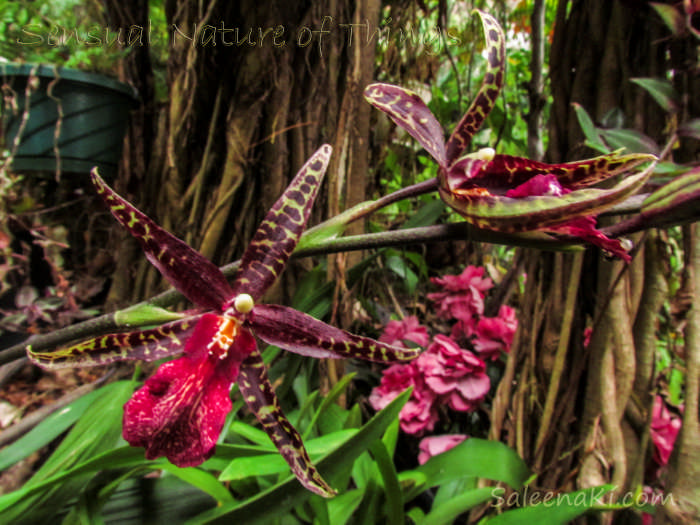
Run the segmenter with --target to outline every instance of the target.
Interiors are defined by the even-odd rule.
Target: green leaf
[[[679,106],[678,103],[679,97],[670,81],[660,78],[632,78],[631,81],[646,90],[662,108],[667,112],[676,112]]]
[[[549,525],[565,525],[600,503],[602,497],[614,489],[614,485],[605,485],[596,487],[563,494],[549,494],[549,499],[539,504],[506,511],[500,515],[487,518],[481,521],[479,525],[520,525],[524,523],[545,523]],[[503,498],[499,498],[496,504],[502,504],[506,502]]]
[[[286,514],[291,508],[304,502],[313,495],[301,486],[294,477],[290,476],[284,481],[262,492],[255,497],[241,503],[225,504],[218,508],[200,515],[189,523],[247,523],[268,523],[276,517]],[[365,451],[376,440],[380,438],[390,423],[397,418],[400,411],[412,391],[408,389],[367,422],[356,434],[331,453],[315,464],[326,479],[334,480],[341,476],[349,469],[356,458]]]
[[[355,485],[359,488],[368,491],[372,485],[376,483],[380,476],[377,465],[371,457],[368,452],[366,452],[359,456],[354,463],[352,467],[351,476]]]
[[[209,473],[197,468],[179,468],[173,465],[163,458],[153,461],[145,459],[143,449],[125,446],[102,453],[70,469],[66,470],[31,487],[26,487],[19,491],[0,497],[0,508],[6,507],[6,501],[15,500],[34,495],[55,487],[61,487],[86,475],[102,471],[132,469],[108,486],[107,494],[111,493],[121,482],[144,471],[155,470],[165,470],[180,479],[197,488],[220,502],[229,502],[232,498],[228,490]],[[241,447],[228,447],[228,449],[238,449]],[[241,449],[235,452],[240,453]]]
[[[402,487],[404,494],[404,502],[408,501],[425,490],[430,488],[427,484],[427,478],[423,473],[413,470],[405,471],[398,474],[399,482]]]
[[[268,454],[264,453],[256,456],[235,458],[218,477],[220,481],[238,480],[262,475],[277,474],[287,472],[289,467],[287,463],[281,455],[275,451]],[[318,457],[335,449],[358,431],[351,429],[340,431],[310,440],[305,445],[310,456]]]
[[[336,403],[333,403],[323,410],[323,417],[319,418],[316,424],[317,428],[317,435],[323,435],[348,428],[346,423],[350,415],[350,411],[341,407]],[[361,427],[361,423],[355,426],[355,428]]]
[[[656,155],[659,151],[659,147],[653,139],[638,131],[630,129],[608,129],[604,130],[600,130],[600,134],[609,145],[614,149],[625,148],[630,153],[650,153]]]
[[[106,500],[100,513],[107,525],[178,525],[205,510],[216,506],[216,501],[210,496],[175,476],[168,474],[157,477],[143,477],[144,469],[135,469],[125,473],[124,478],[115,480],[118,485],[115,491],[112,485],[106,491],[100,490],[99,496]],[[94,525],[90,522],[83,525]]]
[[[386,258],[386,267],[396,274],[399,278],[403,280],[407,291],[409,294],[413,294],[418,283],[418,277],[408,265],[405,259],[397,255],[393,255]]]
[[[0,451],[0,470],[4,470],[52,441],[64,432],[77,421],[88,407],[102,392],[98,389],[89,393],[50,415],[25,435]]]
[[[133,391],[134,382],[122,381],[107,385],[98,390],[100,394],[82,416],[47,461],[20,490],[0,497],[0,523],[35,523],[42,522],[82,490],[88,481],[90,470],[78,470],[76,466],[112,449],[120,438],[121,432],[122,407]]]
[[[96,472],[105,469],[126,468],[144,465],[148,465],[155,469],[159,468],[165,460],[150,461],[145,459],[142,449],[127,446],[112,450],[97,456],[73,468],[64,471],[31,486],[26,485],[20,490],[0,496],[0,511],[5,510],[20,499],[40,493],[55,486],[63,485],[85,474]]]
[[[80,419],[51,456],[26,485],[31,486],[84,461],[114,447],[121,436],[121,423],[123,411],[123,405],[131,396],[135,383],[131,381],[119,381],[105,386],[99,389],[100,395],[84,413]]]
[[[674,367],[670,370],[668,387],[669,393],[669,399],[671,403],[677,406],[683,403],[683,389],[685,381],[685,376],[682,371]]]
[[[385,523],[392,525],[401,525],[404,523],[403,512],[402,491],[393,462],[382,440],[376,440],[370,447],[370,452],[380,473],[383,482],[386,501],[387,514]]]
[[[308,503],[308,506],[311,512],[310,519],[313,515],[313,519],[314,525],[333,525],[330,521],[328,508],[327,504],[328,500],[320,500],[317,498],[311,498]]]
[[[610,149],[605,144],[592,120],[584,108],[579,103],[572,103],[577,118],[586,139],[586,144],[592,148],[603,153],[609,153]]]
[[[514,489],[519,489],[530,474],[529,469],[516,452],[502,443],[475,438],[470,438],[446,452],[433,457],[415,470],[425,475],[428,486],[437,486],[450,481],[467,477],[476,477],[505,482]]]
[[[432,505],[433,510],[450,501],[455,497],[467,491],[478,488],[478,478],[474,477],[468,477],[444,483],[437,488]]]
[[[395,452],[400,430],[400,423],[398,419],[388,427],[382,439],[383,442],[389,454],[393,456]]]
[[[354,373],[350,373],[344,375],[333,387],[329,393],[322,401],[320,405],[314,414],[311,421],[303,435],[303,439],[306,440],[311,434],[319,419],[335,402],[338,398],[345,390],[356,374]]]
[[[237,420],[234,420],[230,426],[230,431],[239,435],[245,439],[252,442],[257,445],[272,452],[276,452],[276,449],[274,445],[270,440],[269,435],[261,429]]]
[[[327,501],[329,513],[329,520],[331,524],[336,525],[344,524],[348,523],[363,498],[363,492],[358,489],[354,489],[339,495],[332,499]]]
[[[685,24],[682,12],[674,6],[655,2],[650,3],[650,6],[656,11],[673,35],[681,35],[685,30]]]
[[[418,525],[450,525],[461,514],[471,509],[480,504],[485,502],[499,494],[503,494],[503,489],[495,487],[485,487],[462,492],[456,495],[449,500],[438,506],[434,506]]]
[[[228,489],[224,486],[210,473],[200,469],[191,467],[185,468],[180,468],[168,462],[163,464],[162,468],[171,474],[191,485],[210,495],[220,504],[232,501],[233,499]]]
[[[431,225],[435,224],[440,217],[444,212],[444,205],[439,198],[430,201],[411,214],[411,216],[401,225],[400,229],[405,229]]]

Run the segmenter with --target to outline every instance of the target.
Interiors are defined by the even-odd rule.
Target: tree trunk
[[[335,195],[321,196],[313,220],[318,220],[324,201],[331,203],[330,212],[363,199],[367,168],[368,106],[362,102],[361,91],[373,75],[374,45],[367,44],[358,30],[351,45],[346,24],[354,20],[372,23],[378,16],[379,2],[372,0],[358,2],[330,0],[323,2],[166,2],[165,10],[169,31],[169,51],[167,67],[168,96],[148,118],[134,119],[128,147],[128,173],[121,173],[117,186],[169,231],[184,239],[216,263],[225,263],[240,256],[263,216],[308,156],[325,142],[335,145],[332,169],[327,174]],[[124,262],[112,288],[112,300],[121,304],[144,298],[166,285],[136,252]],[[117,25],[142,24],[144,3],[118,4],[110,0],[106,3]],[[136,72],[149,78],[150,68],[140,69],[134,63],[134,72],[125,72],[126,80],[140,80]],[[142,91],[145,108],[155,108],[152,89]],[[342,203],[336,198],[338,194],[347,196]]]

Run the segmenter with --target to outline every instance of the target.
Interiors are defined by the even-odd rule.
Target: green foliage
[[[121,432],[122,405],[131,395],[133,388],[133,382],[117,382],[100,389],[98,398],[94,400],[51,456],[20,490],[0,497],[0,521],[7,523],[38,523],[58,510],[78,492],[86,484],[90,477],[83,466],[92,462],[101,454],[113,449],[118,442]],[[99,468],[104,468],[102,461],[98,460]]]
[[[101,389],[85,395],[62,409],[50,415],[25,435],[0,451],[0,470],[4,470],[42,448],[61,435],[73,425],[82,415],[92,402],[105,393]]]
[[[677,111],[679,106],[679,97],[670,81],[658,78],[632,78],[631,81],[645,89],[660,106],[668,113],[673,113]]]
[[[61,0],[46,2],[0,0],[0,57],[12,61],[47,64],[113,74],[115,63],[134,50],[148,43],[154,67],[156,94],[159,99],[164,99],[167,92],[165,81],[165,66],[168,54],[168,40],[166,16],[163,3],[153,0],[149,1],[149,24],[144,27],[134,25],[127,29],[116,29],[109,24],[104,7],[100,2],[82,2],[78,0]]]
[[[0,10],[3,14],[0,29],[3,44],[0,48],[0,54],[10,60],[43,63],[92,70],[110,70],[114,61],[123,56],[117,41],[125,37],[108,29],[104,23],[102,11],[97,4],[80,2],[76,0],[62,0],[54,2],[19,2],[3,0],[0,4]]]
[[[661,151],[659,145],[651,138],[637,130],[622,128],[616,117],[618,113],[614,110],[604,119],[616,123],[619,127],[608,128],[596,125],[581,104],[573,103],[575,113],[585,137],[585,145],[601,153],[609,153],[615,150],[623,150],[628,153],[648,153],[656,155]]]

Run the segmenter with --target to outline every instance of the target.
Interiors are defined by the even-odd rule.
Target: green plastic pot
[[[31,171],[56,172],[58,156],[60,159],[60,172],[65,173],[87,173],[94,165],[107,175],[115,173],[121,156],[123,140],[127,128],[130,109],[134,108],[138,100],[136,90],[130,86],[105,76],[72,69],[42,65],[5,63],[0,65],[0,81],[14,91],[17,103],[14,112],[5,108],[3,118],[5,137],[5,149],[12,151],[15,140],[20,129],[24,113],[28,108],[28,119],[21,134],[20,141],[12,162],[13,170],[19,172]],[[28,81],[31,76],[37,77],[31,84],[31,92],[28,105],[25,94]],[[63,116],[57,137],[56,133],[60,111]]]

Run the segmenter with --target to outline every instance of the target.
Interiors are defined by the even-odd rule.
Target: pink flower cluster
[[[394,345],[412,344],[427,348],[417,359],[409,363],[393,365],[384,371],[380,384],[372,391],[369,400],[375,410],[380,410],[408,387],[413,387],[412,395],[400,414],[400,426],[405,433],[421,435],[433,430],[439,419],[441,407],[463,412],[474,411],[481,403],[491,388],[484,359],[497,359],[502,351],[509,352],[517,322],[513,309],[503,305],[495,318],[483,317],[485,293],[493,286],[491,279],[483,276],[484,269],[469,266],[459,275],[449,275],[431,280],[443,289],[427,296],[435,303],[438,316],[456,321],[451,338],[444,335],[435,335],[430,343],[429,334],[414,315],[399,321],[389,321],[379,341]],[[477,352],[478,356],[456,341],[463,341]]]
[[[468,341],[481,358],[495,360],[499,358],[502,352],[509,353],[518,322],[513,309],[506,305],[501,305],[497,317],[484,317],[484,299],[487,291],[494,286],[491,278],[484,278],[484,268],[469,266],[459,275],[448,275],[441,278],[431,278],[432,283],[442,287],[442,291],[427,295],[436,305],[437,315],[445,319],[457,321],[452,330],[452,338],[457,341]]]
[[[399,364],[388,367],[384,372],[379,386],[372,390],[369,400],[375,410],[381,410],[399,394],[409,387],[413,387],[412,395],[400,413],[400,423],[403,431],[410,434],[421,434],[426,431],[432,431],[439,418],[439,408],[446,405],[457,411],[471,411],[478,407],[490,389],[490,381],[485,372],[485,364],[471,352],[458,346],[446,336],[436,335],[427,349],[415,360],[405,364]],[[406,330],[399,329],[396,324],[392,324],[392,330],[396,329],[400,339],[389,339],[386,331],[380,340],[395,345],[405,340],[427,343],[427,332],[424,327],[417,326],[417,319],[412,316],[399,323],[404,327],[411,327]]]

